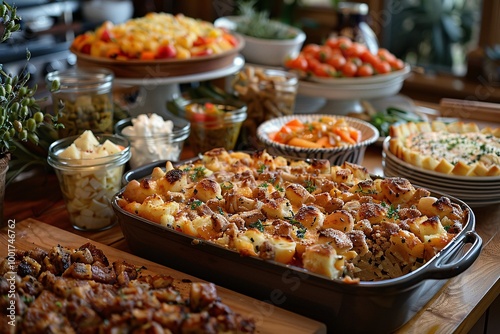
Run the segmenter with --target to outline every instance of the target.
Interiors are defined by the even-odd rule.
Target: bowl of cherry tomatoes
[[[404,62],[389,51],[383,48],[379,48],[376,54],[372,53],[365,45],[354,41],[346,37],[332,37],[328,39],[321,45],[312,43],[305,45],[298,56],[286,60],[285,65],[288,69],[297,72],[303,79],[321,83],[326,83],[335,84],[340,83],[371,82],[369,83],[380,82],[392,78],[407,72],[408,67]]]
[[[410,66],[399,59],[386,49],[380,48],[376,54],[371,53],[365,45],[352,41],[346,37],[331,37],[323,44],[306,44],[297,57],[287,59],[284,65],[290,71],[297,73],[300,78],[298,90],[300,94],[308,96],[326,98],[330,100],[350,100],[373,99],[396,95],[401,89],[405,80],[410,72]]]
[[[376,142],[379,136],[378,130],[370,123],[351,117],[322,114],[295,114],[271,119],[261,124],[257,130],[257,137],[270,154],[294,157],[302,159],[328,159],[332,165],[339,165],[345,162],[360,164],[363,159],[366,147]]]

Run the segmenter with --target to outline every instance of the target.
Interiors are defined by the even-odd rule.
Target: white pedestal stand
[[[166,107],[166,102],[171,99],[180,94],[179,84],[186,83],[210,80],[224,77],[233,74],[238,71],[244,66],[245,62],[243,57],[239,55],[234,59],[232,64],[224,68],[219,69],[206,72],[188,75],[160,78],[135,79],[123,78],[116,78],[115,81],[120,85],[140,86],[140,95],[135,103],[129,110],[130,116],[134,117],[140,114],[149,113],[155,113],[164,116],[171,116]]]
[[[299,83],[298,94],[305,96],[326,99],[326,101],[319,110],[315,111],[318,113],[345,115],[351,112],[362,112],[363,108],[360,102],[364,100],[376,99],[384,97],[394,96],[401,90],[403,83],[409,71],[409,68],[399,73],[390,74],[385,77],[379,77],[367,78],[366,80],[355,78],[339,79],[333,83],[320,83],[301,80]]]

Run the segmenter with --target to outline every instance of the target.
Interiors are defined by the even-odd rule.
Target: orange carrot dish
[[[307,148],[331,148],[355,144],[361,142],[361,131],[349,125],[345,119],[332,117],[323,117],[316,121],[304,122],[297,119],[293,119],[285,124],[276,132],[270,134],[270,139],[277,142],[288,145]]]

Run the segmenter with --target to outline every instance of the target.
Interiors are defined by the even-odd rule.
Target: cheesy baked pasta
[[[156,167],[149,178],[129,181],[117,204],[126,211],[196,238],[203,239],[239,252],[242,256],[253,256],[299,267],[331,279],[342,279],[349,282],[394,278],[408,273],[421,266],[450,242],[468,220],[469,212],[446,197],[434,198],[427,190],[414,187],[408,180],[401,178],[372,178],[365,167],[346,162],[341,166],[331,166],[328,160],[294,161],[278,156],[273,156],[262,150],[251,153],[229,152],[223,149],[214,149],[203,154],[200,159],[174,166],[171,162],[167,162],[164,169]]]

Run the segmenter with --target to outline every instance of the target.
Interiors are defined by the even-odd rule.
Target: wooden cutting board
[[[27,219],[16,223],[14,228],[5,228],[0,231],[0,258],[6,258],[12,239],[13,245],[17,250],[26,250],[38,247],[48,250],[57,245],[73,248],[78,247],[88,242],[103,250],[110,262],[117,260],[124,260],[137,266],[145,266],[144,274],[163,274],[173,276],[176,280],[176,285],[183,293],[188,290],[190,281],[203,281],[196,278],[180,272],[99,243],[33,219]],[[253,317],[256,321],[257,333],[326,333],[325,325],[316,321],[249,297],[243,295],[221,287],[217,287],[218,294],[223,302],[239,313]]]

